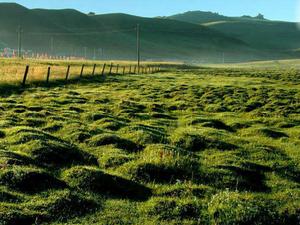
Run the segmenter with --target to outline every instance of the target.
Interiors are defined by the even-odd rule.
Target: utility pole
[[[87,59],[87,47],[84,47],[84,58]]]
[[[22,56],[22,35],[23,31],[21,26],[19,26],[17,30],[18,36],[18,57],[21,58]]]
[[[51,53],[50,52],[51,56],[53,56],[54,50],[54,39],[55,38],[51,37],[50,45],[50,49]]]
[[[100,48],[98,49],[99,53],[99,59],[103,59],[104,54],[103,53],[103,48]]]
[[[136,28],[137,34],[137,69],[139,75],[140,69],[140,26],[138,23]]]

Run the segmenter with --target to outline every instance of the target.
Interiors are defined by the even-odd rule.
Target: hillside
[[[174,15],[167,17],[163,17],[161,18],[171,19],[192,23],[201,24],[219,21],[267,21],[267,20],[258,16],[256,17],[247,16],[235,17],[230,17],[222,15],[218,13],[201,11],[190,11],[183,13]]]
[[[205,12],[190,12],[169,17],[159,18],[146,18],[123,14],[111,14],[90,16],[72,9],[53,10],[43,9],[28,9],[18,4],[6,3],[0,3],[0,48],[7,47],[17,49],[17,29],[20,24],[23,30],[22,37],[22,48],[37,53],[45,53],[63,56],[72,56],[93,58],[109,60],[114,59],[128,59],[132,60],[136,58],[136,25],[140,23],[141,31],[141,54],[143,60],[173,60],[217,63],[223,61],[223,54],[228,62],[246,61],[253,60],[287,58],[299,56],[300,40],[300,33],[293,23],[271,21],[250,17],[226,17],[215,13]]]
[[[243,41],[252,47],[257,49],[261,49],[272,52],[276,52],[278,51],[285,52],[292,51],[300,47],[300,31],[297,27],[296,23],[277,21],[272,21],[255,17],[241,16],[243,17],[228,17],[217,14],[217,13],[194,11],[168,17],[166,18],[171,19],[204,25],[208,27],[224,33],[228,35],[233,36]]]
[[[53,42],[53,47],[55,54],[68,55],[85,56],[85,48],[88,57],[93,57],[95,48],[98,57],[100,47],[104,53],[100,56],[105,59],[135,59],[136,49],[136,32],[135,27],[138,22],[141,26],[141,31],[142,55],[143,59],[194,60],[214,60],[220,61],[222,52],[228,52],[228,58],[237,59],[241,57],[246,57],[250,54],[259,55],[240,40],[210,29],[206,27],[184,22],[163,19],[151,18],[144,18],[121,14],[113,14],[92,16],[88,16],[75,10],[52,10],[38,9],[30,10],[16,4],[0,3],[0,29],[1,33],[0,40],[1,43],[6,43],[6,47],[17,48],[17,37],[16,30],[19,24],[23,26],[23,45],[24,49],[30,49],[34,51],[45,52],[51,52],[51,42]]]

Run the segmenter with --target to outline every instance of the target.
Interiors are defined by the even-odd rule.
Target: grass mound
[[[93,156],[76,148],[75,146],[63,145],[56,143],[46,142],[34,141],[26,148],[26,152],[29,152],[33,159],[43,165],[48,166],[57,166],[61,167],[73,165],[97,165],[97,159]]]
[[[175,120],[177,119],[173,116],[163,113],[152,113],[151,116],[152,118],[159,119],[166,119],[171,120]]]
[[[235,130],[230,126],[224,123],[223,121],[214,119],[210,119],[199,117],[200,118],[195,117],[197,118],[190,119],[192,120],[188,122],[188,125],[200,125],[204,127],[208,127],[218,129],[224,130],[232,132]]]
[[[132,101],[122,100],[117,106],[120,113],[124,114],[128,114],[143,113],[147,108],[147,106],[134,101]]]
[[[89,119],[93,121],[97,121],[105,118],[110,117],[110,116],[104,113],[96,113],[91,115],[90,114]]]
[[[28,129],[20,129],[11,135],[12,143],[18,144],[12,148],[20,151],[28,153],[36,162],[42,165],[49,166],[57,166],[61,167],[76,164],[97,165],[97,159],[93,156],[79,149],[75,146],[69,143],[47,133],[38,130]]]
[[[23,124],[24,126],[33,127],[37,127],[35,128],[42,127],[46,124],[46,121],[43,119],[31,118],[29,118],[25,120]]]
[[[185,220],[197,220],[201,224],[209,224],[209,220],[207,212],[206,205],[202,202],[200,200],[182,199],[157,198],[153,198],[146,203],[145,209],[147,214],[151,216],[157,217],[159,220],[170,221],[174,220],[178,222]]]
[[[189,183],[191,182],[186,182],[184,183],[179,183],[175,185],[170,185],[160,188],[155,192],[155,196],[163,197],[178,198],[185,198],[183,197],[190,198],[196,197],[199,198],[204,198],[208,196],[210,196],[214,193],[215,193],[214,189],[208,186],[202,185],[196,185]]]
[[[136,161],[132,161],[120,168],[121,170],[125,169],[129,175],[134,179],[140,181],[150,182],[171,183],[175,183],[179,180],[189,180],[193,179],[194,174],[196,176],[197,172],[199,169],[199,164],[197,159],[189,156],[182,153],[178,150],[169,146],[165,145],[158,144],[156,145],[149,145],[141,154],[140,158]]]
[[[208,137],[203,134],[200,134],[197,130],[189,129],[177,129],[171,136],[171,143],[176,146],[184,149],[188,151],[195,152],[203,150],[209,148],[215,148],[221,150],[230,150],[238,148],[234,145],[214,138]]]
[[[264,192],[269,190],[265,183],[265,176],[263,172],[259,170],[244,168],[246,167],[228,166],[218,166],[214,168],[208,168],[202,171],[202,181],[217,188],[223,189],[227,188],[231,190],[247,191],[258,192]]]
[[[266,145],[256,145],[245,148],[245,150],[241,152],[243,155],[248,157],[251,160],[258,160],[265,163],[265,164],[269,164],[271,166],[275,163],[276,165],[276,162],[284,160],[288,160],[288,156],[286,155],[284,151],[277,147],[270,146]]]
[[[113,118],[104,118],[99,120],[95,123],[98,125],[102,128],[107,130],[116,131],[120,129],[125,126],[126,126],[126,123],[123,122]]]
[[[32,165],[34,164],[34,160],[26,156],[18,154],[18,153],[13,152],[1,149],[0,150],[0,167],[4,167],[10,165]]]
[[[6,133],[5,132],[0,130],[0,138],[5,138],[6,137]]]
[[[34,193],[50,189],[55,189],[62,188],[66,187],[65,183],[57,179],[48,173],[41,170],[37,169],[22,167],[11,167],[13,168],[2,169],[0,173],[0,184],[16,190],[28,193]]]
[[[127,137],[128,139],[132,140],[142,146],[144,146],[148,144],[162,143],[166,142],[166,136],[165,132],[161,129],[155,127],[143,125],[136,125],[132,126],[126,127],[120,130],[120,133]]]
[[[54,221],[58,221],[60,222],[69,220],[71,218],[79,217],[92,212],[96,209],[100,207],[100,204],[89,198],[87,198],[77,193],[74,193],[68,190],[61,191],[56,191],[50,194],[46,194],[45,199],[47,200],[42,203],[35,205],[29,205],[33,210],[38,211],[42,213],[42,215],[38,217],[40,222]]]
[[[248,224],[254,224],[261,225],[265,224],[276,225],[282,225],[299,224],[300,218],[295,217],[294,215],[287,212],[284,213],[280,212],[278,202],[277,203],[273,200],[259,197],[261,196],[243,195],[235,192],[231,192],[225,191],[217,194],[213,197],[211,202],[209,206],[209,212],[212,218],[212,223],[215,224],[229,225]]]
[[[119,177],[107,174],[97,169],[85,167],[73,167],[63,173],[64,180],[72,187],[90,191],[105,195],[108,194],[116,197],[125,198],[129,198],[139,200],[144,200],[148,198],[151,194],[151,190],[148,188],[135,182]]]
[[[289,137],[288,135],[283,132],[277,131],[271,129],[266,128],[260,129],[257,131],[267,137],[274,138],[274,139],[285,138]]]
[[[92,212],[97,208],[99,208],[99,204],[92,200],[73,193],[67,190],[61,191],[56,191],[49,193],[43,193],[43,196],[33,196],[30,201],[18,204],[4,204],[0,205],[0,210],[1,224],[8,225],[40,224],[48,224],[52,221],[63,222],[75,217],[79,217]]]
[[[36,219],[39,215],[39,213],[38,212],[28,211],[28,210],[24,212],[20,207],[13,206],[15,207],[4,205],[0,205],[0,211],[1,225],[15,225],[34,224],[36,220]]]
[[[70,139],[73,141],[77,143],[82,143],[86,141],[87,140],[93,136],[88,132],[86,131],[76,131],[74,132],[70,135]]]
[[[105,146],[107,147],[102,148],[98,154],[97,153],[98,160],[99,162],[101,167],[106,169],[109,168],[115,168],[124,164],[134,159],[135,157],[135,155],[131,154],[129,154],[120,149],[113,147],[109,147]]]
[[[129,152],[135,152],[139,150],[141,148],[137,144],[132,141],[120,137],[116,135],[108,134],[101,134],[99,135],[93,136],[89,141],[90,146],[96,147],[99,146],[109,145],[113,145],[118,148],[125,150]]]
[[[20,200],[22,199],[18,196],[16,196],[16,195],[9,192],[3,189],[0,189],[0,202],[15,203],[22,201]]]

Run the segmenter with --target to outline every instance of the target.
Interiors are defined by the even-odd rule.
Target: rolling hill
[[[17,48],[17,38],[16,29],[20,24],[23,29],[23,48],[32,50],[36,52],[51,52],[51,43],[53,43],[53,50],[56,54],[63,55],[72,55],[81,56],[85,55],[85,48],[87,57],[93,57],[95,49],[96,56],[100,56],[99,49],[102,49],[101,57],[105,59],[135,59],[136,51],[136,25],[140,23],[141,31],[142,55],[143,59],[166,60],[206,60],[221,61],[223,51],[233,60],[247,57],[251,54],[261,57],[259,53],[240,40],[209,28],[190,23],[172,20],[155,18],[145,18],[123,14],[113,14],[89,16],[78,11],[69,9],[59,10],[35,9],[31,10],[17,4],[5,3],[0,3],[0,43],[5,43],[6,47]]]
[[[271,52],[281,52],[283,53],[292,52],[300,47],[300,31],[297,27],[297,23],[278,21],[272,21],[261,18],[248,16],[236,17],[228,17],[210,12],[193,11],[171,16],[166,18],[171,19],[203,25],[239,39],[250,45],[251,47]]]
[[[166,18],[145,18],[120,13],[100,15],[88,15],[72,9],[53,10],[43,9],[28,9],[20,5],[12,3],[0,3],[0,48],[17,48],[17,29],[20,24],[23,30],[22,37],[22,48],[38,53],[45,53],[63,56],[72,56],[105,59],[119,59],[132,60],[136,58],[136,25],[140,23],[141,31],[141,53],[143,60],[178,60],[204,62],[222,62],[225,55],[226,62],[230,62],[280,58],[289,58],[299,55],[300,41],[300,32],[295,28],[295,24],[291,23],[270,21],[262,19],[247,17],[227,17],[217,14],[206,12],[190,12]]]

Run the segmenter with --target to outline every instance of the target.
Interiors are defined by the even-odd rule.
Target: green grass
[[[39,53],[47,53],[50,55],[54,50],[54,55],[65,56],[70,55],[82,58],[86,57],[84,47],[86,47],[86,54],[89,59],[94,58],[94,49],[97,49],[96,54],[97,58],[106,59],[115,59],[132,60],[136,59],[136,27],[139,23],[141,27],[141,54],[143,59],[156,60],[180,60],[205,58],[207,60],[215,62],[216,54],[223,51],[230,52],[234,60],[239,62],[239,57],[254,53],[259,59],[261,54],[251,49],[241,41],[234,37],[225,35],[221,33],[205,27],[194,24],[171,20],[139,17],[123,14],[110,14],[90,16],[78,11],[69,9],[58,10],[36,9],[28,9],[20,5],[11,3],[0,3],[0,28],[4,33],[0,38],[0,46],[17,49],[16,34],[16,30],[20,24],[24,31],[22,45],[24,49],[33,51]],[[51,50],[50,44],[53,40],[54,49]],[[99,48],[103,49],[100,54]]]
[[[67,84],[53,83],[49,86],[30,84],[25,88],[0,94],[0,224],[149,224],[234,224],[281,225],[300,224],[300,141],[300,99],[298,70],[285,68],[208,68],[170,67],[168,71],[154,74],[126,75],[116,75],[78,80]],[[10,62],[2,61],[4,65]]]
[[[294,22],[276,21],[265,19],[259,19],[255,17],[231,17],[220,15],[216,13],[197,11],[193,11],[171,16],[165,18],[202,25],[231,36],[236,37],[253,47],[259,50],[263,50],[266,55],[272,52],[273,56],[282,54],[297,55],[299,48],[299,29],[298,24]],[[254,60],[253,56],[249,55],[248,61]],[[225,53],[225,59],[228,57]]]

